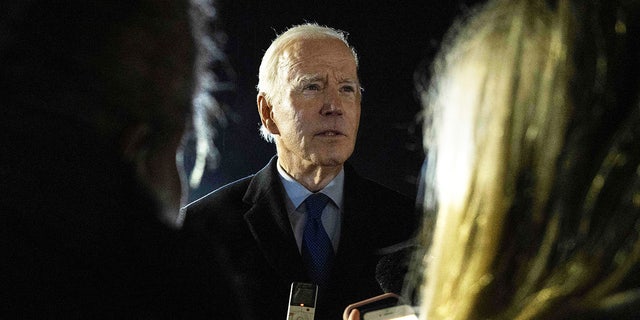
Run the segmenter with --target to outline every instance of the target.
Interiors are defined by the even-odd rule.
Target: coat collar
[[[251,207],[245,213],[244,217],[255,239],[267,260],[283,277],[300,281],[308,280],[290,223],[285,206],[285,191],[277,171],[277,156],[274,156],[266,166],[253,177],[242,200]],[[367,188],[362,186],[362,180],[351,166],[345,162],[344,209],[341,236],[336,262],[340,264],[353,257],[343,257],[343,252],[354,252],[363,251],[356,249],[363,244],[357,235],[359,227],[366,224],[367,217],[358,213],[365,202],[370,201],[365,193]]]
[[[244,217],[252,234],[268,262],[285,278],[303,281],[307,279],[304,269],[302,260],[297,248],[295,238],[287,214],[284,200],[285,192],[277,173],[277,157],[274,156],[267,165],[256,174],[252,179],[243,198],[244,202],[250,206],[249,210],[245,212]]]

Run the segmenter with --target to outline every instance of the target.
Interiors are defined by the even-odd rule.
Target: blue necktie
[[[302,255],[306,269],[311,279],[318,285],[324,285],[328,279],[334,254],[332,244],[324,228],[321,220],[322,212],[329,200],[327,196],[321,193],[311,194],[305,201],[307,217],[303,235],[303,242]]]

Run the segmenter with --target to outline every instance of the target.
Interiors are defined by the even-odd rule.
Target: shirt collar
[[[278,163],[277,168],[279,174],[285,190],[292,203],[294,208],[298,208],[300,205],[312,192],[307,189],[287,173],[285,171]],[[344,166],[338,174],[326,187],[319,191],[328,196],[340,210],[342,207],[343,199],[344,177]]]

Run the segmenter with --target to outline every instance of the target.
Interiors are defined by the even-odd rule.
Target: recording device
[[[361,319],[364,320],[418,320],[418,319],[412,307],[404,304],[399,305],[376,310],[372,310],[362,313],[361,314]]]
[[[412,239],[395,244],[378,250],[377,253],[380,257],[376,266],[375,277],[377,281],[384,293],[392,292],[401,295],[407,294],[405,291],[405,280],[408,275],[415,277],[419,275],[415,274],[408,274],[411,269],[412,260],[414,256],[422,256],[427,253],[423,247],[415,243],[416,239]]]
[[[413,247],[405,247],[392,252],[383,256],[377,263],[375,277],[382,290],[386,293],[390,292],[392,293],[401,294],[404,280],[409,269],[410,258],[415,248]]]
[[[346,319],[353,309],[357,309],[360,313],[360,319],[365,320],[416,320],[418,319],[412,307],[405,303],[399,295],[392,293],[386,293],[381,295],[352,304],[348,306],[344,312],[344,318]]]
[[[288,315],[287,320],[314,320],[315,308],[318,288],[316,284],[297,282],[293,282],[291,286],[290,296],[289,298]]]

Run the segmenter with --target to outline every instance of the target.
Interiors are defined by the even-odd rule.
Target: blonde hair
[[[564,301],[563,307],[579,309],[597,302],[611,294],[638,259],[639,242],[632,238],[632,249],[622,247],[617,257],[592,255],[587,246],[581,248],[575,239],[593,231],[583,205],[578,215],[568,206],[559,206],[566,194],[558,186],[559,177],[574,164],[566,161],[589,161],[584,159],[572,159],[565,154],[576,106],[570,85],[577,70],[574,63],[576,24],[569,1],[493,0],[476,10],[456,28],[434,65],[434,76],[429,88],[422,96],[425,106],[425,148],[428,155],[428,186],[425,195],[425,220],[421,240],[428,252],[418,257],[420,267],[425,270],[420,290],[421,314],[422,319],[529,319],[546,318],[558,310],[558,303]],[[581,200],[589,202],[589,193],[597,192],[601,171],[585,182],[586,195]],[[613,271],[603,274],[603,269],[616,265]],[[573,243],[576,247],[569,249],[559,247]],[[638,210],[635,206],[632,211],[637,219]]]

